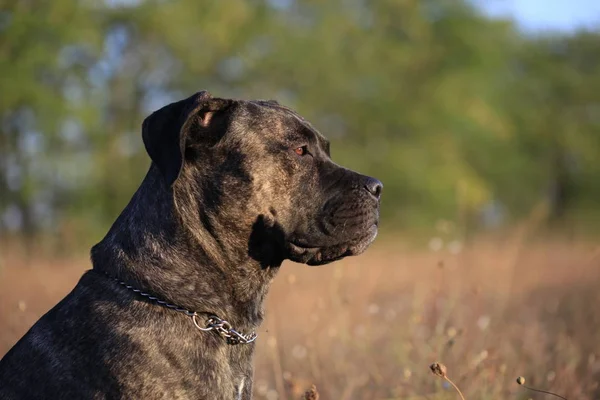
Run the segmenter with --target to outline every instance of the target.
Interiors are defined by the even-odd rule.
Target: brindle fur
[[[364,251],[377,234],[380,182],[335,165],[329,157],[329,145],[325,138],[297,113],[273,101],[248,101],[212,98],[208,92],[201,92],[156,111],[143,122],[143,140],[153,163],[138,190],[102,241],[90,251],[94,270],[86,271],[72,292],[42,317],[0,362],[0,400],[27,399],[251,399],[254,344],[231,346],[213,332],[196,331],[189,317],[144,299],[105,276],[107,274],[186,309],[215,314],[229,321],[237,330],[248,333],[258,328],[263,318],[263,304],[269,285],[284,259],[314,265],[323,264]],[[298,155],[293,149],[307,145],[308,155]]]

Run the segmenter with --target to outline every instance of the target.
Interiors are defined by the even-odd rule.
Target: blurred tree
[[[530,166],[528,173],[528,186],[536,189],[538,196],[544,196],[551,206],[551,218],[560,219],[577,208],[589,212],[594,210],[600,189],[600,182],[593,177],[599,176],[600,126],[600,42],[598,33],[580,32],[572,36],[556,36],[533,38],[524,43],[515,59],[513,78],[510,87],[514,92],[507,109],[519,135],[515,143],[515,150],[522,152],[527,156]]]
[[[0,216],[0,230],[20,232],[31,238],[37,232],[54,232],[58,242],[95,241],[125,205],[149,165],[139,134],[143,117],[166,103],[206,88],[218,96],[273,98],[298,109],[334,142],[333,155],[337,162],[377,176],[385,183],[384,219],[400,229],[431,228],[439,218],[454,220],[465,226],[480,226],[487,211],[502,209],[508,221],[516,221],[542,201],[552,205],[552,217],[563,221],[580,214],[592,215],[600,189],[600,138],[599,77],[600,37],[598,31],[525,37],[508,21],[488,19],[467,0],[264,0],[216,2],[205,0],[109,0],[96,2],[61,0],[45,3],[0,0]]]
[[[5,1],[0,2],[0,85],[2,92],[0,99],[0,214],[0,229],[20,229],[27,238],[31,238],[39,227],[48,226],[48,216],[50,209],[57,206],[57,192],[63,182],[48,167],[59,162],[63,147],[69,139],[62,134],[62,127],[66,117],[76,118],[86,107],[81,102],[85,88],[87,70],[94,56],[95,48],[100,33],[90,10],[72,1],[60,0],[44,3],[29,1]]]

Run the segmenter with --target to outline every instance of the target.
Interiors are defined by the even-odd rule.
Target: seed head
[[[430,368],[431,372],[435,375],[443,378],[446,377],[447,369],[445,365],[437,362],[432,364],[431,363]]]
[[[465,400],[460,390],[456,385],[447,375],[447,369],[445,365],[441,363],[436,362],[436,363],[431,364],[429,368],[433,374],[445,380],[452,385],[459,395],[462,400]]]
[[[560,398],[564,400],[568,400],[565,397],[549,391],[537,389],[529,386],[525,385],[525,378],[521,376],[519,376],[516,380],[517,383],[527,389],[532,391],[546,394],[554,396]]]
[[[315,385],[313,384],[309,390],[305,392],[304,396],[304,400],[319,400],[320,395],[319,394]]]

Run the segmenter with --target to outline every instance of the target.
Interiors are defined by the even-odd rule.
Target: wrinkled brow
[[[257,100],[252,102],[258,105],[282,112],[284,114],[289,115],[296,119],[302,126],[313,134],[316,139],[319,146],[330,157],[330,143],[318,130],[313,127],[311,123],[294,110],[286,106],[280,104],[274,101]]]

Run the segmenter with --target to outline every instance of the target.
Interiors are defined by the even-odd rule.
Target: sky
[[[595,28],[600,27],[600,0],[476,0],[475,3],[480,5],[487,13],[496,16],[512,16],[522,28],[528,31],[555,30],[571,31],[580,27]]]

